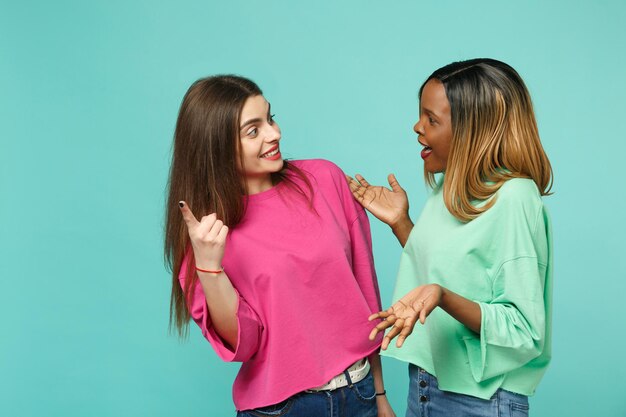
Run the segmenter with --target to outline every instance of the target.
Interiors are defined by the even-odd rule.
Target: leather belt
[[[366,377],[370,369],[370,365],[368,360],[365,358],[358,361],[346,369],[344,373],[339,374],[333,378],[327,383],[320,386],[309,389],[306,391],[329,391],[344,387],[349,385],[345,372],[349,374],[352,384],[359,382]]]

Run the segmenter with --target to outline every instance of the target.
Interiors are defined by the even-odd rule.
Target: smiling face
[[[420,112],[418,121],[414,126],[414,130],[418,135],[418,141],[424,148],[421,153],[424,163],[425,170],[430,173],[436,173],[445,171],[451,144],[452,135],[451,116],[450,104],[447,98],[444,86],[439,80],[431,79],[425,85],[422,91],[420,102]]]
[[[280,171],[283,167],[283,161],[279,146],[281,135],[280,129],[270,114],[270,105],[262,95],[255,95],[248,98],[244,104],[240,117],[239,136],[240,140],[239,153],[241,164],[239,168],[245,179],[249,194],[255,194],[266,190],[272,187],[271,174]]]

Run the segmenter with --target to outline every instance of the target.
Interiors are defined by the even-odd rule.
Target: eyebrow
[[[253,118],[255,119],[250,119],[245,122],[240,126],[240,130],[242,130],[248,125],[261,122],[264,120],[260,118]],[[271,105],[268,101],[268,108],[267,115],[270,115],[271,111]]]
[[[442,117],[435,112],[427,108],[422,107],[421,110],[426,113],[437,118],[438,118]]]
[[[240,126],[240,130],[242,130],[248,125],[260,122],[263,120],[260,118],[255,118],[247,121]]]

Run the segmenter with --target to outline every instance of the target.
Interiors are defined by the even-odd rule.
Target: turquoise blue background
[[[626,416],[626,379],[624,305],[626,286],[624,167],[626,96],[626,3],[622,1],[381,1],[359,0],[337,2],[253,1],[0,1],[0,416],[233,416],[230,388],[239,364],[222,364],[193,325],[189,341],[182,342],[167,333],[170,279],[163,266],[162,239],[164,196],[175,117],[184,92],[195,79],[214,73],[238,73],[255,79],[264,90],[283,130],[282,152],[290,158],[328,158],[350,173],[360,172],[373,182],[382,184],[392,171],[410,194],[412,214],[417,215],[427,194],[413,124],[417,115],[416,93],[420,83],[435,69],[454,60],[485,56],[501,59],[513,65],[524,77],[534,98],[541,135],[555,171],[554,196],[545,199],[555,223],[554,360],[530,406],[534,417]],[[389,302],[401,249],[388,229],[373,220],[373,240],[383,299]],[[398,415],[404,415],[407,386],[406,365],[392,360],[384,360],[388,395]]]

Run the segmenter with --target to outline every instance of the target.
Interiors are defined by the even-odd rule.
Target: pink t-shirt
[[[368,218],[361,206],[354,200],[342,171],[333,163],[323,160],[304,160],[289,162],[305,172],[313,187],[313,210],[303,197],[283,182],[267,191],[250,196],[244,219],[229,232],[222,266],[239,294],[238,318],[239,332],[238,343],[234,351],[228,348],[212,327],[202,287],[197,281],[190,313],[222,360],[243,362],[233,386],[233,398],[237,410],[252,409],[278,403],[299,392],[325,383],[353,363],[377,350],[381,342],[382,334],[373,342],[367,338],[375,323],[368,322],[368,316],[381,308],[373,260]],[[186,271],[186,256],[180,271]]]

